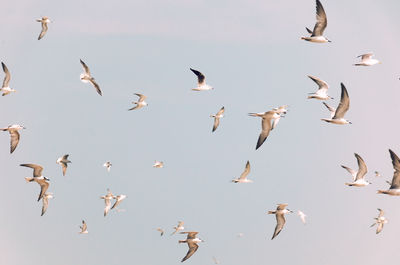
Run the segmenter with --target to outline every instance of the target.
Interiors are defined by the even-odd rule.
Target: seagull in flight
[[[331,113],[331,118],[329,119],[320,119],[329,123],[330,123],[342,125],[345,124],[352,124],[351,122],[345,119],[344,120],[344,116],[348,110],[350,105],[350,101],[348,93],[346,88],[342,82],[341,85],[341,99],[337,109],[334,109],[325,103],[323,104],[327,107]],[[333,116],[332,117],[333,110],[335,111]]]
[[[345,183],[346,185],[351,186],[359,187],[363,187],[367,185],[371,184],[371,183],[365,180],[365,176],[367,173],[367,167],[363,159],[356,153],[354,154],[357,160],[358,166],[359,167],[358,171],[355,171],[347,166],[341,165],[341,167],[345,169],[351,174],[353,178],[353,182],[351,183]]]
[[[170,235],[174,235],[176,232],[184,230],[184,226],[183,228],[184,223],[183,221],[179,221],[177,226],[173,228],[176,230]]]
[[[299,210],[297,213],[304,225],[305,224],[306,224],[305,216],[306,217],[308,216],[306,215],[301,211]]]
[[[377,218],[373,218],[375,219],[375,223],[374,223],[369,227],[372,227],[377,224],[376,234],[380,233],[382,231],[384,224],[385,224],[389,221],[382,215],[384,215],[384,211],[382,209],[378,208],[379,214]]]
[[[137,105],[128,110],[130,111],[131,110],[139,109],[145,106],[148,106],[148,103],[144,101],[147,97],[141,94],[137,93],[134,94],[137,95],[139,97],[138,102],[132,102],[132,103]]]
[[[49,192],[47,192],[43,195],[42,199],[42,203],[43,203],[41,215],[42,217],[47,210],[49,201],[49,199],[50,199],[54,198],[53,193]]]
[[[377,193],[380,194],[385,194],[393,196],[400,196],[400,160],[398,156],[391,150],[389,148],[389,152],[392,160],[392,164],[394,169],[393,177],[390,188],[387,190],[378,190]]]
[[[307,76],[317,84],[319,88],[318,89],[315,93],[309,93],[308,99],[314,99],[323,100],[334,99],[327,94],[329,86],[326,82],[314,76],[309,75]]]
[[[83,220],[82,221],[82,226],[80,226],[81,231],[78,233],[82,234],[86,234],[88,233],[87,226],[86,222]]]
[[[254,181],[247,179],[247,176],[250,172],[250,164],[248,160],[245,167],[245,169],[242,174],[241,174],[239,178],[235,179],[232,180],[233,183],[251,183]]]
[[[41,22],[41,25],[42,29],[38,38],[38,40],[42,39],[46,33],[48,29],[48,25],[47,24],[51,22],[49,18],[47,16],[43,16],[45,17],[42,17],[42,19],[38,19],[35,21],[40,22]]]
[[[10,135],[10,154],[13,153],[16,148],[18,144],[20,139],[20,135],[18,131],[18,130],[23,129],[25,129],[26,128],[22,126],[17,124],[13,124],[15,125],[11,125],[6,128],[4,128],[0,129],[2,131],[8,131]]]
[[[363,54],[356,57],[358,58],[361,57],[361,62],[359,63],[354,64],[354,66],[371,66],[377,64],[381,64],[381,62],[380,61],[376,59],[372,59],[373,53],[365,53],[367,54]]]
[[[205,76],[199,71],[195,70],[191,68],[189,69],[197,76],[198,80],[198,86],[197,88],[193,88],[192,90],[197,91],[202,91],[215,89],[207,84],[206,84],[205,80]]]
[[[109,173],[112,165],[110,161],[108,161],[104,163],[103,166],[106,167],[106,168]]]
[[[262,119],[262,130],[259,136],[256,147],[256,150],[262,145],[267,138],[272,128],[271,121],[271,120],[275,119],[280,118],[280,116],[278,112],[274,110],[273,110],[262,113],[249,113],[249,116],[257,117],[261,117]]]
[[[9,87],[9,82],[11,78],[10,72],[9,71],[6,65],[2,62],[2,67],[5,74],[5,76],[3,81],[2,88],[0,90],[2,92],[2,96],[4,96],[10,94],[12,92],[16,92],[16,90]]]
[[[97,93],[101,96],[102,96],[102,92],[99,86],[96,82],[94,78],[94,77],[91,76],[90,70],[88,66],[80,59],[80,63],[82,64],[84,71],[84,73],[80,74],[80,78],[82,82],[86,83],[90,82],[96,89]]]
[[[209,116],[214,118],[214,122],[212,132],[214,132],[217,128],[218,127],[220,122],[220,118],[222,118],[224,113],[224,107],[222,107],[215,115],[211,115]]]
[[[271,214],[275,214],[277,223],[275,228],[274,233],[271,239],[272,240],[280,233],[283,228],[286,221],[285,222],[284,214],[289,213],[289,212],[292,213],[292,211],[286,208],[288,204],[284,203],[286,204],[278,204],[277,209],[272,211],[269,211],[266,213]]]
[[[69,154],[67,154],[57,159],[56,163],[62,166],[63,177],[64,176],[65,176],[68,164],[67,166],[67,164],[72,162],[68,160],[68,158]]]
[[[377,171],[374,172],[376,177],[382,177],[382,175]]]
[[[181,234],[187,234],[187,239],[185,240],[179,240],[179,243],[187,243],[189,248],[189,249],[186,255],[181,261],[182,262],[183,262],[188,259],[197,251],[198,247],[199,247],[197,243],[201,242],[205,242],[202,239],[198,238],[197,237],[198,232],[190,231],[192,232],[181,232]]]
[[[99,197],[102,199],[104,199],[105,203],[104,214],[104,216],[105,218],[111,208],[111,199],[113,199],[115,197],[109,189],[107,189],[107,194],[103,196]]]
[[[164,163],[162,161],[158,161],[156,160],[153,165],[153,167],[158,168],[163,168],[164,167]]]
[[[33,177],[25,177],[26,181],[29,182],[36,182],[40,185],[41,189],[39,196],[37,201],[40,201],[41,197],[42,199],[47,190],[49,186],[49,179],[45,177],[42,175],[43,167],[39,165],[35,164],[20,164],[20,166],[32,168],[33,170]]]
[[[301,37],[302,40],[304,40],[317,43],[321,43],[332,42],[322,35],[324,31],[327,26],[327,17],[323,7],[320,1],[316,0],[316,20],[317,20],[313,30],[312,32],[310,29],[306,28],[308,32],[308,33],[312,35],[308,37]]]

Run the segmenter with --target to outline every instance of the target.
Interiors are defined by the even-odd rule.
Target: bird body
[[[329,85],[324,81],[316,77],[309,75],[307,76],[312,80],[319,86],[318,90],[314,93],[309,93],[308,99],[313,99],[324,100],[333,99],[328,95],[327,91],[328,92]]]
[[[65,176],[68,164],[67,166],[67,164],[72,162],[69,160],[68,159],[69,154],[67,154],[57,159],[56,163],[60,165],[61,165],[63,174],[63,176]]]
[[[102,92],[99,86],[92,75],[91,75],[89,67],[80,59],[80,62],[84,70],[84,73],[81,73],[80,76],[80,80],[84,83],[91,83],[95,88],[97,92],[100,96],[102,96]]]
[[[237,179],[233,179],[232,182],[235,183],[251,183],[254,181],[247,179],[247,176],[250,172],[250,164],[248,160],[245,167],[245,169],[241,175]]]
[[[78,233],[82,234],[86,234],[88,233],[87,226],[86,222],[83,220],[82,221],[82,226],[80,226],[81,231]]]
[[[371,66],[376,64],[380,64],[381,62],[379,60],[375,59],[372,58],[373,54],[374,53],[366,53],[368,54],[364,54],[357,56],[357,58],[361,57],[361,62],[359,63],[354,64],[354,66]]]
[[[288,213],[292,213],[292,211],[286,208],[288,204],[284,203],[286,204],[278,204],[278,205],[276,210],[269,211],[266,213],[271,214],[275,214],[277,223],[272,237],[271,240],[272,240],[280,233],[283,228],[286,221],[285,220],[284,214]]]
[[[374,218],[375,219],[375,223],[374,223],[369,227],[374,227],[372,226],[377,225],[376,234],[380,233],[382,231],[384,224],[388,223],[388,220],[382,215],[384,215],[384,211],[383,210],[378,208],[379,213],[378,217]]]
[[[181,234],[187,234],[187,239],[185,240],[179,240],[179,243],[187,243],[189,248],[188,252],[187,253],[183,259],[180,261],[183,262],[191,257],[197,250],[199,246],[196,244],[204,241],[203,240],[197,237],[198,232],[194,232],[192,231],[190,232],[181,232]]]
[[[49,18],[46,16],[42,17],[41,19],[37,19],[36,21],[41,23],[41,27],[42,27],[40,34],[38,38],[38,40],[42,39],[46,33],[48,29],[48,25],[47,24],[51,22]]]
[[[310,29],[306,28],[307,30],[311,35],[307,37],[301,37],[302,40],[305,40],[310,42],[319,43],[323,43],[332,42],[322,35],[324,31],[327,26],[327,17],[324,9],[322,5],[319,0],[316,0],[316,19],[317,21],[312,32]]]
[[[209,116],[214,118],[214,122],[212,132],[213,132],[218,128],[220,121],[220,117],[221,119],[224,115],[224,107],[223,107],[215,114]]]
[[[132,102],[132,103],[137,105],[128,110],[133,110],[138,109],[144,107],[144,106],[148,106],[148,103],[144,101],[147,97],[141,94],[137,93],[135,93],[139,98],[137,102]]]
[[[195,70],[191,68],[189,69],[197,76],[198,80],[198,87],[191,89],[195,91],[201,91],[212,90],[215,89],[211,86],[207,84],[206,84],[205,80],[205,76],[199,71]]]
[[[371,183],[365,180],[365,176],[367,173],[367,167],[363,159],[356,153],[354,154],[357,160],[359,169],[357,170],[359,171],[355,171],[352,169],[342,165],[340,166],[345,169],[352,175],[353,181],[352,183],[345,183],[346,185],[351,186],[359,187],[363,187],[367,185],[371,184]]]
[[[22,126],[17,124],[13,124],[15,125],[11,125],[6,128],[4,128],[0,129],[2,131],[8,131],[10,135],[10,154],[14,152],[18,144],[20,139],[20,135],[18,131],[18,130],[23,129],[25,129],[26,128]]]

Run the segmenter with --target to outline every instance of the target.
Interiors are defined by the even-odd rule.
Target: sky
[[[0,48],[0,57],[11,73],[10,86],[18,92],[0,98],[1,127],[22,123],[21,139],[15,153],[9,154],[9,133],[0,133],[0,156],[3,174],[3,216],[0,220],[0,263],[12,265],[29,264],[77,265],[178,264],[187,252],[187,245],[178,243],[185,235],[170,235],[178,221],[184,221],[186,231],[199,231],[198,236],[204,240],[195,254],[184,264],[213,264],[213,256],[223,264],[284,264],[315,265],[393,263],[393,255],[397,250],[400,216],[398,209],[399,198],[376,194],[376,190],[389,188],[385,180],[391,180],[393,171],[388,148],[400,155],[396,119],[399,115],[400,74],[397,51],[400,38],[397,1],[322,1],[329,22],[325,34],[332,42],[323,45],[299,40],[315,22],[315,1],[196,0],[80,1],[19,0],[3,3]],[[330,117],[321,101],[307,99],[307,93],[316,91],[316,86],[306,75],[318,76],[330,85],[331,105],[336,107],[340,97],[340,83],[344,82],[350,97],[350,109],[345,116],[354,124],[341,126],[325,123],[319,119]],[[261,119],[247,116],[248,112],[263,112],[285,104],[289,105],[289,111],[256,152],[255,147],[261,127]],[[44,216],[40,216],[42,202],[36,202],[40,186],[24,181],[33,173],[29,168],[19,167],[20,163],[34,163],[44,166],[43,174],[50,179],[49,191],[55,193]],[[305,212],[309,222],[304,226],[295,213],[287,215],[285,228],[275,239],[271,240],[276,221],[267,211],[275,209],[277,203],[289,203],[288,209]],[[367,180],[373,183],[363,189],[343,185],[352,179],[340,165],[358,168],[354,153],[361,155],[368,167]],[[106,193],[108,187],[114,193],[128,196],[120,205],[122,211],[103,216],[104,201],[99,198]],[[92,86],[78,80],[82,69],[79,58],[87,64],[104,94],[101,98]],[[368,67],[355,67],[356,56],[371,51],[383,64]],[[206,75],[206,82],[215,87],[213,91],[195,92],[196,78],[189,68],[197,69]],[[380,207],[389,221],[378,236],[370,226]],[[235,184],[230,181],[242,173],[248,159],[251,165],[249,177],[255,183]],[[39,41],[40,25],[36,20],[47,15],[52,21],[45,37]],[[226,111],[218,129],[212,134],[213,119],[208,116],[217,112],[223,105]],[[137,98],[134,93],[147,95],[148,107],[128,112]],[[65,178],[56,159],[68,153],[71,159]],[[87,222],[89,234],[83,236],[78,233],[82,218]],[[152,167],[154,160],[164,161],[165,167],[159,170]],[[102,165],[109,160],[113,165],[109,174]],[[167,234],[161,238],[156,227],[163,227]],[[382,178],[374,177],[375,169],[382,173]]]

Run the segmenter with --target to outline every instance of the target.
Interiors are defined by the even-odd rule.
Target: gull
[[[68,160],[68,158],[69,154],[67,154],[57,159],[56,163],[61,165],[62,167],[63,176],[65,176],[67,168],[67,164],[72,162]]]
[[[204,242],[202,239],[198,238],[197,237],[198,232],[190,231],[192,232],[179,232],[182,234],[187,234],[187,239],[185,240],[179,240],[179,243],[187,243],[189,248],[189,249],[186,255],[181,261],[182,262],[183,262],[191,257],[197,250],[199,246],[196,244],[200,242]]]
[[[91,75],[89,67],[80,59],[80,63],[82,64],[84,71],[84,73],[80,74],[80,78],[82,82],[86,83],[90,82],[96,89],[98,94],[101,96],[102,96],[102,91],[101,91],[99,86],[96,82],[95,80]]]
[[[374,172],[376,177],[382,177],[382,175],[377,171]]]
[[[47,210],[49,201],[49,199],[50,199],[54,198],[53,193],[47,192],[43,195],[42,199],[42,203],[43,203],[41,215],[42,217]]]
[[[327,19],[326,14],[322,5],[319,0],[316,0],[316,20],[317,20],[315,25],[313,31],[312,31],[307,28],[306,27],[307,31],[312,35],[308,37],[301,37],[302,40],[304,40],[317,43],[321,43],[332,42],[322,35],[327,25]]]
[[[235,179],[232,180],[233,183],[251,183],[254,181],[247,179],[247,175],[249,174],[250,170],[250,164],[248,160],[245,167],[245,169],[242,174],[241,174],[239,178]]]
[[[48,29],[48,25],[47,24],[51,22],[49,18],[47,16],[43,16],[45,17],[42,17],[42,19],[38,19],[35,21],[40,22],[41,22],[41,25],[42,29],[38,38],[38,40],[42,39],[46,33]]]
[[[2,62],[2,67],[5,74],[4,80],[3,81],[2,88],[0,90],[3,94],[1,95],[3,96],[7,95],[12,92],[16,92],[16,90],[9,87],[9,82],[11,78],[10,72],[9,71],[6,65]]]
[[[214,122],[212,132],[214,132],[217,128],[218,127],[220,122],[220,118],[222,118],[224,113],[224,107],[222,107],[215,115],[211,115],[209,116],[214,118]]]
[[[340,166],[345,169],[351,174],[353,178],[353,182],[351,183],[345,183],[346,185],[351,186],[362,187],[370,184],[372,184],[364,179],[366,178],[364,178],[367,172],[367,167],[363,159],[356,153],[354,154],[357,160],[358,166],[359,167],[358,171],[354,171],[354,170],[343,165]]]
[[[109,189],[107,189],[107,194],[103,196],[99,197],[102,199],[104,199],[105,203],[104,213],[104,217],[106,216],[111,208],[111,199],[113,199],[115,197]]]
[[[162,228],[158,227],[156,230],[160,232],[160,236],[163,236],[164,234],[164,230]]]
[[[173,235],[177,232],[183,230],[184,230],[183,224],[185,223],[183,221],[179,221],[177,226],[173,228],[176,230],[170,235]]]
[[[292,213],[292,211],[288,209],[286,209],[286,206],[289,205],[285,203],[283,204],[278,204],[277,209],[272,211],[269,211],[266,213],[271,214],[275,214],[277,223],[275,228],[274,233],[271,239],[271,240],[273,239],[280,233],[284,226],[285,222],[284,214],[289,213],[289,212]]]
[[[205,76],[199,71],[195,70],[191,68],[189,69],[197,76],[198,80],[198,86],[197,88],[193,88],[192,90],[197,91],[202,91],[215,89],[207,84],[206,84],[205,80]]]
[[[380,194],[387,194],[393,196],[400,196],[400,160],[398,156],[391,150],[389,149],[390,154],[392,161],[392,163],[394,170],[393,178],[391,184],[390,188],[387,190],[378,190],[377,193]]]
[[[217,261],[217,259],[214,255],[213,258],[213,260],[215,264],[219,264],[220,263],[218,259]]]
[[[121,203],[123,199],[124,200],[127,196],[122,194],[117,196],[112,196],[114,197],[112,198],[116,200],[114,204],[111,208],[112,209],[113,209]]]
[[[17,124],[13,124],[15,125],[10,125],[6,128],[4,128],[0,129],[0,130],[4,131],[8,131],[10,135],[10,154],[13,153],[16,148],[18,144],[20,139],[20,135],[18,131],[18,130],[23,129],[25,129],[26,128],[22,126]]]
[[[270,132],[272,127],[271,122],[271,120],[275,119],[280,118],[280,116],[278,112],[274,110],[273,110],[262,113],[249,113],[249,116],[257,117],[261,117],[262,119],[262,130],[258,139],[256,147],[256,150],[262,145],[267,138]]]
[[[304,224],[306,224],[305,216],[306,217],[308,216],[306,215],[301,211],[299,209],[298,214],[298,215],[303,223]]]
[[[86,234],[88,233],[87,229],[87,225],[85,221],[83,219],[82,221],[82,226],[80,226],[81,231],[78,233],[82,234]]]
[[[143,95],[138,93],[135,93],[139,98],[138,102],[132,102],[132,103],[137,105],[128,110],[133,110],[138,109],[148,105],[148,104],[149,103],[145,102],[146,96]]]
[[[110,172],[111,167],[112,165],[110,161],[108,161],[104,163],[103,166],[106,167],[108,172]]]
[[[50,180],[42,175],[43,167],[39,165],[35,164],[20,164],[20,166],[28,167],[33,169],[33,177],[25,177],[26,181],[29,182],[35,181],[36,182],[40,185],[41,189],[39,196],[37,201],[38,201],[43,197],[47,190],[49,186],[49,184],[50,183],[46,182]]]
[[[164,163],[162,161],[158,161],[156,160],[153,165],[153,167],[158,168],[163,168],[164,167]]]
[[[384,224],[385,224],[389,221],[382,215],[384,215],[384,211],[382,209],[378,208],[379,214],[377,218],[374,218],[376,221],[369,227],[373,227],[376,223],[377,225],[376,234],[380,233],[382,231]]]
[[[273,130],[277,125],[280,120],[281,117],[286,117],[282,115],[285,114],[286,114],[288,110],[287,111],[288,105],[284,105],[277,108],[272,109],[275,111],[276,111],[279,116],[273,120],[271,130]]]
[[[309,93],[308,99],[314,99],[323,100],[334,99],[327,94],[329,86],[326,82],[316,77],[309,75],[307,76],[317,84],[319,88],[318,89],[315,93]]]
[[[324,105],[330,110],[331,114],[331,118],[329,119],[320,119],[327,122],[341,125],[346,124],[352,124],[351,122],[345,119],[344,118],[344,114],[345,115],[349,108],[350,104],[349,96],[346,88],[342,82],[341,85],[341,99],[339,104],[333,116],[332,115],[333,108],[330,108],[325,102]]]
[[[371,66],[376,64],[380,64],[381,63],[380,61],[376,59],[372,59],[373,53],[365,53],[367,54],[364,54],[357,56],[357,58],[361,57],[361,62],[359,63],[354,64],[354,66]]]

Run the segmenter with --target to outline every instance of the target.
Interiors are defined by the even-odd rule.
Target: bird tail
[[[187,241],[185,240],[179,240],[179,243],[187,243]]]
[[[268,211],[268,214],[275,214],[277,212],[275,211]]]
[[[353,184],[351,183],[345,183],[345,185],[349,186],[353,186]]]
[[[25,177],[25,179],[27,182],[31,182],[35,180],[34,179],[33,177]]]
[[[386,191],[382,190],[377,190],[377,194],[386,194]]]

